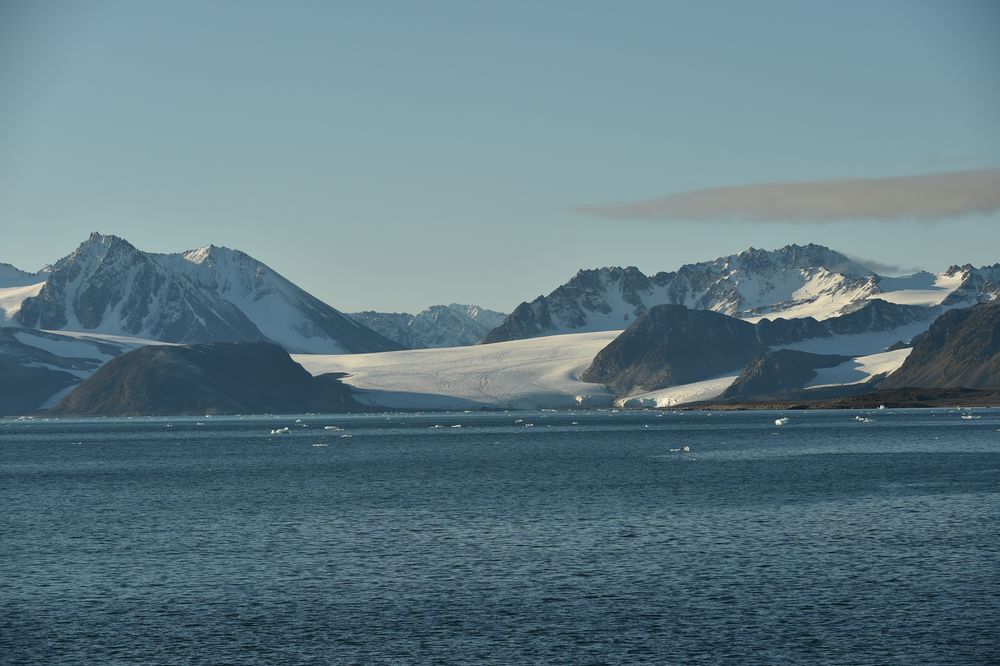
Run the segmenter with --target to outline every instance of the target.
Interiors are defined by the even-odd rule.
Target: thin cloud
[[[867,259],[848,254],[848,258],[857,263],[880,275],[889,276],[911,275],[925,270],[918,267],[910,267],[897,264],[882,262],[877,260]]]
[[[907,220],[932,221],[1000,211],[1000,169],[995,168],[899,177],[769,183],[688,191],[659,198],[633,202],[580,206],[573,209],[584,214],[614,220],[653,219],[681,221],[730,220],[787,222],[829,222],[855,220]]]

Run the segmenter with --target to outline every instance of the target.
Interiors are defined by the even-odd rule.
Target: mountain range
[[[910,384],[1000,386],[991,346],[975,343],[984,336],[993,341],[995,317],[978,314],[976,305],[1000,298],[1000,266],[953,266],[938,274],[922,272],[902,277],[881,276],[838,252],[816,245],[791,245],[772,251],[754,249],[647,277],[635,267],[584,270],[545,296],[521,304],[509,316],[473,305],[434,305],[416,314],[367,311],[346,314],[324,303],[244,252],[214,245],[175,254],[143,253],[122,238],[94,233],[71,254],[34,274],[0,263],[0,414],[54,407],[107,362],[146,345],[274,343],[313,375],[336,372],[353,396],[340,403],[377,407],[524,408],[614,404],[663,406],[721,396],[748,400],[765,391],[785,394],[857,391],[876,382],[907,388]],[[928,329],[948,332],[937,337],[945,350],[916,369],[906,356],[929,335]],[[176,368],[202,368],[183,351],[133,355],[140,368],[169,357]],[[211,348],[219,358],[245,358],[271,368],[253,353],[229,357],[226,348]],[[91,383],[89,405],[107,406],[100,396]],[[935,329],[931,322],[953,323],[952,329]]]
[[[476,306],[453,303],[449,305],[434,305],[414,315],[406,313],[383,313],[371,311],[351,313],[351,317],[404,347],[412,349],[452,347],[474,344],[483,339],[489,332],[503,323],[505,314]]]
[[[692,309],[709,310],[754,322],[767,317],[830,319],[860,309],[870,299],[917,307],[964,306],[996,299],[1000,294],[1000,264],[976,268],[970,265],[954,266],[939,274],[923,272],[903,277],[882,277],[842,254],[818,245],[791,245],[772,251],[751,248],[738,254],[683,266],[672,272],[660,272],[648,277],[635,267],[617,267],[583,270],[547,295],[519,304],[501,325],[483,337],[486,343],[564,333],[625,329],[644,311],[659,304],[684,305]]]

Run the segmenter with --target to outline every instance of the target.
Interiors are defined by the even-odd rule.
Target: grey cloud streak
[[[778,182],[687,191],[658,198],[631,202],[577,206],[574,211],[592,216],[620,220],[636,219],[685,220],[732,220],[790,222],[830,222],[865,219],[934,221],[1000,210],[1000,168],[993,168],[900,177]]]

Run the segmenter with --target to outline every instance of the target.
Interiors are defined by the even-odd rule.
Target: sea
[[[1000,664],[1000,409],[955,409],[780,412],[560,411],[168,418],[0,419],[0,664],[931,664]]]

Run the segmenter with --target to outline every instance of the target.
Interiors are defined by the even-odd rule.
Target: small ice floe
[[[981,416],[968,414],[963,414],[960,419],[966,420],[970,420],[977,419],[981,418]]]
[[[572,423],[571,421],[571,425],[578,425],[578,422],[577,421],[573,421]]]
[[[680,448],[672,448],[668,450],[671,452],[683,452],[685,453],[690,452],[690,446],[686,445]]]
[[[301,419],[297,419],[296,418],[295,423],[301,423],[302,421]]]
[[[880,410],[885,410],[886,408],[884,404],[880,404],[877,409]]]
[[[198,422],[197,421],[196,426],[203,426],[206,424],[203,422]]]
[[[867,417],[860,416],[856,416],[855,419],[856,421],[864,423],[869,423],[874,422],[874,419]]]
[[[290,427],[284,427],[282,428],[273,429],[269,432],[272,435],[288,434],[290,431]]]
[[[775,419],[774,424],[777,426],[781,426],[785,425],[789,423],[789,418],[787,417],[780,417],[782,418]]]
[[[351,438],[352,436],[351,434],[347,433],[340,435],[341,438]]]
[[[530,427],[534,427],[535,424],[533,423],[524,423],[524,427],[526,428]]]
[[[318,442],[311,445],[314,447],[326,447],[329,445],[326,443]]]
[[[430,429],[439,429],[444,428],[444,426],[439,424],[434,424],[436,425],[430,426]]]
[[[463,426],[460,424],[455,424],[450,427],[452,428],[460,428]]]
[[[519,418],[514,421],[514,423],[523,423],[524,421],[524,420]]]
[[[334,425],[326,425],[328,426],[324,426],[324,430],[340,431],[342,429]]]

